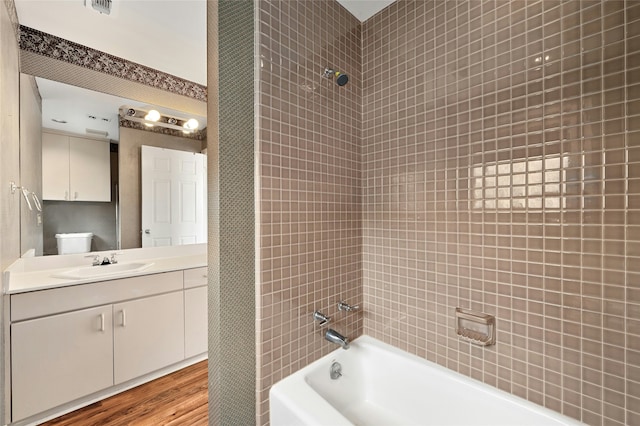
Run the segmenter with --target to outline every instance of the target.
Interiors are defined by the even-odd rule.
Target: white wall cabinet
[[[185,290],[185,270],[162,273],[16,294],[10,297],[11,341],[11,387],[12,421],[16,422],[39,414],[98,392],[105,393],[117,386],[129,386],[144,376],[166,368],[172,368],[207,352],[206,329],[206,287],[190,287],[202,284],[202,277],[196,282],[188,278],[189,288]],[[206,268],[196,268],[198,275],[206,274]],[[194,277],[195,272],[189,272],[186,277]],[[199,291],[186,296],[186,291]],[[185,347],[191,348],[186,355]]]
[[[43,199],[48,200],[77,201],[94,201],[107,202],[111,201],[110,150],[110,144],[106,141],[69,136],[63,134],[43,132],[42,145]]]
[[[119,384],[174,363],[183,360],[185,356],[184,347],[184,318],[183,291],[121,303],[114,305],[115,324],[114,329],[114,372],[115,384]]]
[[[113,384],[113,350],[112,306],[108,305],[26,321],[11,325],[12,389],[12,407],[13,419],[22,419],[91,393],[107,388]]]
[[[191,357],[208,351],[208,302],[207,279],[207,267],[203,268],[195,268],[184,271],[184,285],[185,289],[184,294],[185,318],[185,357]]]

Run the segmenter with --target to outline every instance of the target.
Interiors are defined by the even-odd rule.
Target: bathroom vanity
[[[128,250],[119,254],[118,264],[93,267],[83,254],[42,258],[21,259],[6,271],[5,280],[9,285],[5,290],[5,324],[10,324],[7,340],[10,367],[11,423],[18,425],[53,417],[169,373],[206,358],[207,348],[207,286],[206,247],[199,251],[192,246]]]

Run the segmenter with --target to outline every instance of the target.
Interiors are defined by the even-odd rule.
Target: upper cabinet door
[[[43,199],[48,200],[60,200],[65,201],[69,200],[69,137],[65,135],[50,133],[42,133],[42,174],[43,180],[42,184],[43,192]]]
[[[106,141],[73,137],[61,134],[43,132],[43,153],[42,158],[43,180],[43,199],[48,200],[73,201],[88,201],[111,202],[110,146],[110,143]]]
[[[74,137],[69,137],[69,176],[70,196],[72,201],[94,201],[111,202],[110,152],[110,145],[108,142]]]

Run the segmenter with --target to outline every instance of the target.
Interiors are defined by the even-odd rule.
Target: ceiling
[[[110,14],[100,14],[82,0],[14,0],[20,24],[195,82],[206,86],[206,0],[114,0]],[[39,88],[43,99],[43,127],[84,134],[87,128],[109,133],[107,138],[118,140],[118,107],[126,104],[136,107],[144,107],[140,103],[59,83],[38,79]],[[395,0],[336,0],[360,21],[364,21],[393,2]],[[202,123],[207,122],[204,117],[195,117]],[[57,123],[51,119],[67,121],[66,124]],[[161,110],[162,113],[171,114],[170,110]]]
[[[85,0],[15,0],[19,20],[21,24],[179,77],[201,84],[206,85],[206,0],[114,0],[110,15],[100,14],[85,4]],[[337,0],[344,7],[360,20],[364,21],[393,2],[395,0]]]
[[[341,5],[362,22],[366,21],[368,19],[394,2],[396,0],[337,0]]]
[[[99,13],[84,4],[84,0],[15,0],[19,20],[20,24],[75,42],[206,86],[206,0],[173,0],[161,1],[139,0],[114,0],[112,10],[109,15]]]

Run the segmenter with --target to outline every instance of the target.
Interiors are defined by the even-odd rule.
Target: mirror
[[[24,184],[43,207],[40,213],[32,201],[31,211],[25,202],[21,236],[23,253],[33,249],[33,255],[59,254],[57,234],[76,233],[92,233],[91,251],[100,251],[142,247],[141,146],[150,146],[191,153],[200,153],[206,149],[206,117],[165,108],[28,75],[21,75],[22,134],[21,141],[21,172]],[[61,171],[60,159],[47,153],[47,146],[60,138],[68,138],[81,144],[94,143],[101,149],[108,144],[109,182],[108,198],[101,201],[89,200],[72,200],[61,193],[60,197],[51,196],[51,183]],[[102,186],[95,168],[86,172],[81,179],[88,181],[91,190]],[[154,126],[144,120],[145,113],[151,110],[159,111],[161,118]],[[197,120],[199,126],[188,134],[180,126],[191,118]],[[206,221],[206,195],[203,191],[205,208],[198,217]],[[38,94],[41,98],[41,120],[38,108]],[[44,179],[44,185],[39,185],[38,179]]]
[[[106,73],[100,73],[82,65],[67,64],[39,54],[42,46],[38,45],[36,53],[21,51],[21,112],[21,184],[29,189],[25,198],[35,205],[34,196],[42,203],[42,213],[33,205],[30,211],[25,200],[21,205],[21,250],[25,255],[56,254],[55,232],[94,232],[92,250],[105,250],[141,247],[140,204],[140,145],[152,145],[189,151],[206,147],[206,139],[197,142],[187,138],[182,144],[166,140],[178,137],[159,132],[148,132],[125,120],[125,126],[119,125],[118,108],[85,110],[83,119],[93,115],[93,123],[83,124],[74,130],[56,128],[52,118],[69,122],[49,115],[49,95],[43,95],[41,112],[36,94],[57,81],[79,90],[94,89],[92,97],[115,95],[120,97],[116,105],[144,109],[155,109],[170,116],[181,117],[200,116],[201,123],[206,123],[206,102],[200,98],[192,98]],[[21,25],[85,46],[162,73],[202,85],[206,83],[206,1],[168,1],[148,9],[146,2],[115,2],[110,14],[99,13],[86,6],[87,2],[15,0],[18,18]],[[109,202],[42,200],[42,131],[34,125],[41,113],[45,129],[52,129],[49,133],[102,141],[110,144],[109,165],[111,173],[112,196]],[[116,137],[113,130],[102,130],[97,124],[112,116],[110,123],[118,128]],[[77,92],[67,87],[66,104],[82,104],[71,93]],[[53,105],[53,111],[60,112],[62,107]],[[96,56],[97,64],[107,56]],[[150,49],[148,43],[151,39],[155,47]],[[86,181],[92,183],[95,177],[91,176]],[[144,32],[146,42],[139,39]]]

